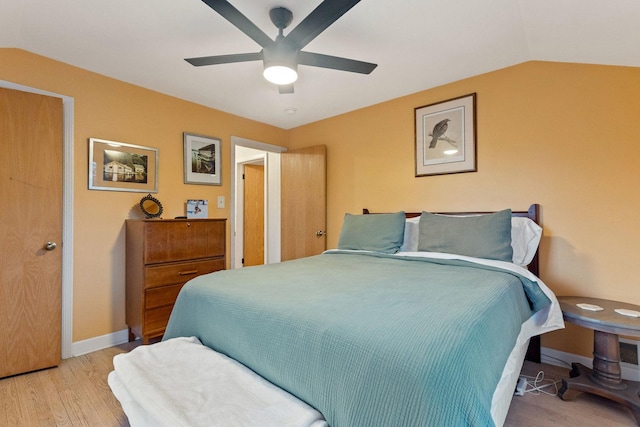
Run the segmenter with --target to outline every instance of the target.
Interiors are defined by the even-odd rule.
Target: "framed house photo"
[[[132,192],[158,193],[158,150],[154,148],[94,138],[89,138],[89,189]]]
[[[476,93],[436,103],[415,108],[415,177],[422,176],[468,172],[477,171],[476,158]]]
[[[184,184],[221,185],[221,139],[193,134],[184,132]]]

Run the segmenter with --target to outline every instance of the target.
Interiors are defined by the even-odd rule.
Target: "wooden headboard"
[[[535,336],[531,338],[528,350],[527,349],[526,359],[539,364],[541,360],[540,347],[540,336]],[[512,216],[517,217],[525,217],[529,218],[541,226],[539,216],[539,204],[533,204],[525,211],[520,211],[512,210]],[[527,269],[537,276],[539,276],[539,251],[536,252],[531,262],[528,266]],[[431,213],[447,215],[466,215],[489,214],[495,212],[431,212]],[[405,214],[407,218],[417,217],[421,215],[421,212],[406,212]],[[363,214],[371,214],[371,212],[366,208],[363,209]]]

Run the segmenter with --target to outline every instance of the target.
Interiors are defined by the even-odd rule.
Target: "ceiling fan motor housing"
[[[263,47],[263,53],[264,77],[271,82],[282,85],[291,84],[297,79],[297,72],[298,62],[297,54],[300,49],[290,41],[284,37],[283,32],[284,28],[288,27],[292,21],[293,15],[289,9],[282,7],[277,7],[270,10],[269,14],[272,22],[278,29],[279,33],[274,42],[268,45]]]
[[[284,40],[272,44],[263,48],[263,57],[265,66],[274,65],[285,65],[293,68],[297,68],[297,56],[298,50],[296,46],[286,40]]]

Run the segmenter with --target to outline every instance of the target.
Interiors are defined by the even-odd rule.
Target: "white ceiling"
[[[312,41],[304,50],[376,63],[378,67],[369,76],[300,65],[294,94],[283,95],[262,77],[262,62],[253,62],[197,67],[188,64],[182,58],[260,51],[259,46],[200,0],[1,0],[0,5],[0,47],[16,47],[124,81],[230,113],[287,129],[415,92],[530,60],[536,60],[640,66],[640,0],[430,0],[363,0]],[[319,4],[320,0],[229,0],[233,5],[266,33],[275,38],[277,30],[268,18],[269,9],[278,6],[288,7],[294,14],[293,28]]]

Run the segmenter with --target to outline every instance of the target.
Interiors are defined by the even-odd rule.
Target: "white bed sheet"
[[[114,370],[108,375],[108,383],[130,421],[131,427],[243,427],[250,426],[273,427],[328,427],[320,412],[294,396],[277,387],[234,360],[202,345],[196,337],[179,337],[155,344],[138,347],[131,351],[114,357]]]

